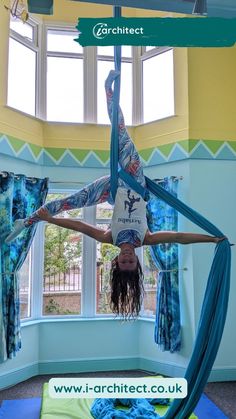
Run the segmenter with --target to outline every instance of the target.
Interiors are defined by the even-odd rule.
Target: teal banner
[[[229,47],[234,45],[236,40],[236,19],[210,18],[195,17],[183,18],[122,18],[79,18],[77,28],[79,32],[79,37],[75,40],[82,46],[103,46],[114,45],[155,46],[192,47]]]

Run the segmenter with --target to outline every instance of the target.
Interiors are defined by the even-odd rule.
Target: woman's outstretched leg
[[[77,192],[65,198],[49,202],[43,206],[51,214],[49,215],[55,216],[61,212],[84,207],[91,206],[107,201],[109,196],[110,190],[110,176],[105,176],[98,179],[97,180],[81,189]],[[27,218],[23,220],[21,219],[15,221],[12,232],[8,236],[4,242],[9,243],[15,239],[21,232],[25,228],[29,227],[34,224],[41,221],[37,213],[39,211],[37,210]]]
[[[139,155],[131,138],[130,137],[126,128],[123,114],[121,109],[119,106],[118,115],[118,125],[119,133],[118,131],[119,145],[119,163],[122,168],[127,172],[131,174],[142,186],[145,186],[145,181],[142,164]],[[108,114],[111,122],[112,121],[113,101],[113,93],[112,85],[115,79],[119,76],[119,71],[111,70],[106,80],[105,85],[105,89],[106,93]]]

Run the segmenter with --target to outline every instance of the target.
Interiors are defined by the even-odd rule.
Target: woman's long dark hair
[[[118,263],[118,256],[112,260],[112,265],[110,275],[111,297],[110,305],[112,310],[115,314],[123,316],[125,318],[133,318],[137,317],[140,311],[142,303],[144,293],[143,280],[143,274],[141,266],[139,261],[137,258],[137,268],[133,271],[125,271],[120,270]]]

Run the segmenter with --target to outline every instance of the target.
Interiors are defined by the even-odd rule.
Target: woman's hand
[[[53,218],[50,214],[46,208],[42,207],[37,211],[37,216],[42,220],[44,221],[51,222],[51,221]]]
[[[214,237],[214,242],[217,243],[226,239],[228,238],[225,236],[221,237]]]

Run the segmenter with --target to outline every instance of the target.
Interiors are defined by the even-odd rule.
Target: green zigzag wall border
[[[89,150],[66,148],[41,147],[24,141],[14,137],[0,134],[0,155],[7,155],[15,158],[20,159],[36,164],[47,166],[68,167],[103,168],[109,166],[109,150]],[[175,142],[139,151],[141,157],[143,162],[144,166],[152,166],[158,164],[187,159],[230,160],[236,160],[236,141],[212,140],[198,140],[190,139]]]

